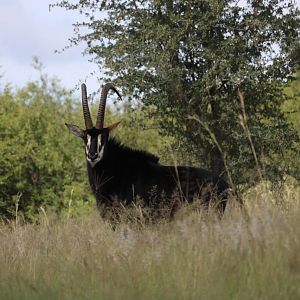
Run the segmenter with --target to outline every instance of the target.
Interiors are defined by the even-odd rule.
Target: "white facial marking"
[[[97,149],[99,160],[101,160],[103,156],[104,148],[105,147],[101,144],[101,140],[102,138],[100,133],[98,136],[98,142],[97,147],[98,145]]]
[[[87,155],[87,159],[92,168],[93,167],[103,158],[104,148],[105,147],[101,145],[101,134],[99,134],[97,138],[97,158],[95,160],[91,161],[89,157]],[[87,143],[86,148],[87,154],[88,154],[91,144],[91,136],[89,135],[87,135]]]
[[[97,146],[97,151],[99,154],[99,151],[101,147],[101,134],[98,135]]]
[[[91,143],[91,136],[89,135],[87,135],[87,139],[86,150],[87,155],[89,150],[90,149]]]
[[[102,147],[99,153],[99,159],[101,160],[103,156],[104,148],[105,147]]]

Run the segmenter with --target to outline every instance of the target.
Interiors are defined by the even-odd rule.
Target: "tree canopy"
[[[288,171],[281,162],[287,150],[298,142],[298,136],[287,120],[281,109],[281,105],[285,100],[283,87],[293,75],[297,66],[296,59],[299,47],[300,12],[293,0],[248,0],[245,5],[239,5],[239,1],[229,0],[190,0],[144,0],[98,1],[90,0],[70,1],[64,0],[55,5],[71,10],[77,10],[84,16],[85,20],[74,25],[76,34],[70,41],[74,45],[86,41],[85,53],[91,56],[99,68],[103,80],[112,80],[131,99],[137,99],[146,107],[151,107],[151,113],[160,117],[160,130],[176,138],[176,141],[191,153],[198,163],[211,169],[216,173],[225,175],[234,183],[247,183],[254,182],[263,176],[275,180],[283,171]]]

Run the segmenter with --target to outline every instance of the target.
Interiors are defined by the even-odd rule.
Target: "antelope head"
[[[100,161],[102,160],[104,155],[106,144],[108,140],[110,132],[119,125],[120,122],[115,123],[105,128],[104,127],[104,119],[107,96],[110,89],[117,93],[117,94],[122,101],[122,99],[119,93],[116,89],[111,83],[108,83],[102,88],[96,123],[96,125],[94,128],[88,104],[86,84],[81,84],[82,98],[82,104],[84,120],[86,129],[82,129],[75,125],[65,123],[66,125],[71,132],[76,136],[82,138],[85,146],[86,158],[92,168]]]

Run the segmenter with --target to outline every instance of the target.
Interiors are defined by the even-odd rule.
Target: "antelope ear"
[[[109,132],[113,131],[114,129],[118,127],[118,126],[121,122],[120,121],[115,123],[114,123],[108,126],[107,128]]]
[[[73,133],[75,136],[83,138],[84,136],[84,131],[82,129],[75,125],[65,123],[65,124],[72,134]]]

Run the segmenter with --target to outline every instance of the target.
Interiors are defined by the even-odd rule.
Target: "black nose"
[[[93,154],[90,154],[89,152],[88,157],[89,159],[93,160],[97,158],[97,153]]]

